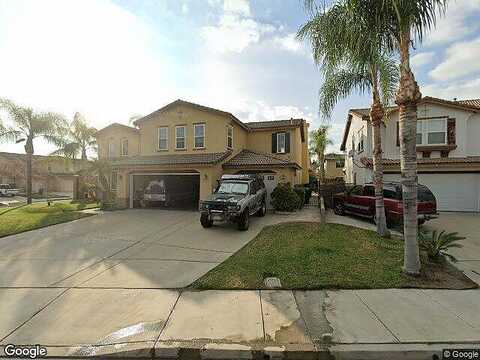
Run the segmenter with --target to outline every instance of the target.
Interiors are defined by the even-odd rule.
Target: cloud
[[[432,79],[441,81],[450,80],[471,74],[479,71],[478,60],[480,57],[480,38],[476,38],[475,40],[457,43],[449,47],[446,52],[446,59],[429,72],[429,75]]]
[[[296,34],[294,33],[290,33],[292,34],[286,34],[288,35],[282,37],[278,36],[273,39],[274,43],[279,46],[279,47],[288,51],[295,52],[295,53],[304,52],[304,49],[303,44],[296,39]]]
[[[189,11],[189,7],[187,3],[183,3],[181,8],[182,14],[186,15],[186,13],[187,15]]]
[[[455,1],[450,1],[445,15],[440,17],[439,17],[435,28],[431,33],[426,36],[424,43],[427,46],[433,46],[452,42],[466,37],[478,29],[478,23],[477,19],[480,14],[480,0],[459,0]]]
[[[249,2],[246,0],[225,0],[224,3],[223,7],[225,12],[227,13],[238,14],[247,17],[251,15]]]
[[[480,93],[480,78],[476,78],[468,81],[455,82],[447,84],[429,84],[421,87],[421,91],[424,96],[433,96],[445,99],[451,100],[455,98],[460,99],[467,99],[478,98]]]
[[[419,68],[430,63],[433,59],[435,54],[435,52],[423,52],[415,55],[411,57],[410,61],[412,66],[418,69]]]

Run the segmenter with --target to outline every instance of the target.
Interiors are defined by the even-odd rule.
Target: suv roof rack
[[[231,174],[226,174],[221,176],[221,180],[245,180],[245,181],[249,180],[253,180],[259,177],[258,176],[257,174],[237,174],[229,175]]]

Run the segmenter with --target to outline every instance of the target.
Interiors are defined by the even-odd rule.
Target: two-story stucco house
[[[417,151],[418,181],[429,187],[436,196],[439,210],[480,212],[480,99],[451,101],[432,97],[424,97],[418,106],[417,137]],[[346,182],[361,184],[373,181],[372,143],[372,128],[369,116],[369,109],[350,109],[341,146],[346,155],[345,170]],[[398,107],[390,107],[388,111],[388,119],[381,130],[384,165],[384,180],[389,181],[400,181],[400,151],[398,129]]]
[[[304,119],[295,119],[246,123],[241,121],[231,113],[180,100],[177,100],[142,118],[135,121],[135,128],[119,124],[112,124],[96,132],[99,159],[109,159],[112,165],[112,190],[116,192],[116,198],[119,205],[127,207],[143,206],[142,197],[152,183],[157,182],[166,186],[166,190],[177,200],[187,199],[194,206],[198,206],[199,199],[205,199],[215,188],[222,174],[247,173],[259,173],[263,175],[269,193],[279,182],[289,182],[293,185],[308,183],[309,163],[308,146],[308,125]]]

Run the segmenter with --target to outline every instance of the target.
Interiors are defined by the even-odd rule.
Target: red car
[[[347,213],[369,218],[375,221],[375,197],[374,184],[369,183],[362,185],[357,185],[343,193],[333,195],[334,214],[343,215]],[[387,226],[391,226],[401,224],[403,220],[403,212],[402,189],[401,184],[396,182],[388,182],[384,184],[383,196],[384,194],[385,213],[387,222]],[[425,186],[418,183],[417,206],[418,218],[419,224],[423,224],[424,222],[437,217],[437,209],[435,195]]]

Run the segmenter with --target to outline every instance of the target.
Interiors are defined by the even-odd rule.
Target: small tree
[[[58,139],[63,137],[66,133],[67,123],[65,119],[62,115],[51,112],[37,112],[29,107],[22,107],[7,99],[0,99],[0,108],[7,112],[13,125],[9,127],[3,125],[0,131],[0,141],[21,142],[25,142],[26,162],[26,183],[27,203],[31,205],[32,199],[32,159],[34,152],[34,140],[38,138],[42,138],[51,143],[55,143]]]
[[[323,185],[325,177],[325,152],[327,146],[333,144],[332,140],[328,138],[329,126],[325,125],[321,125],[318,129],[311,131],[310,135],[309,152],[317,156],[318,160],[317,160],[319,176],[319,181],[320,185]]]

